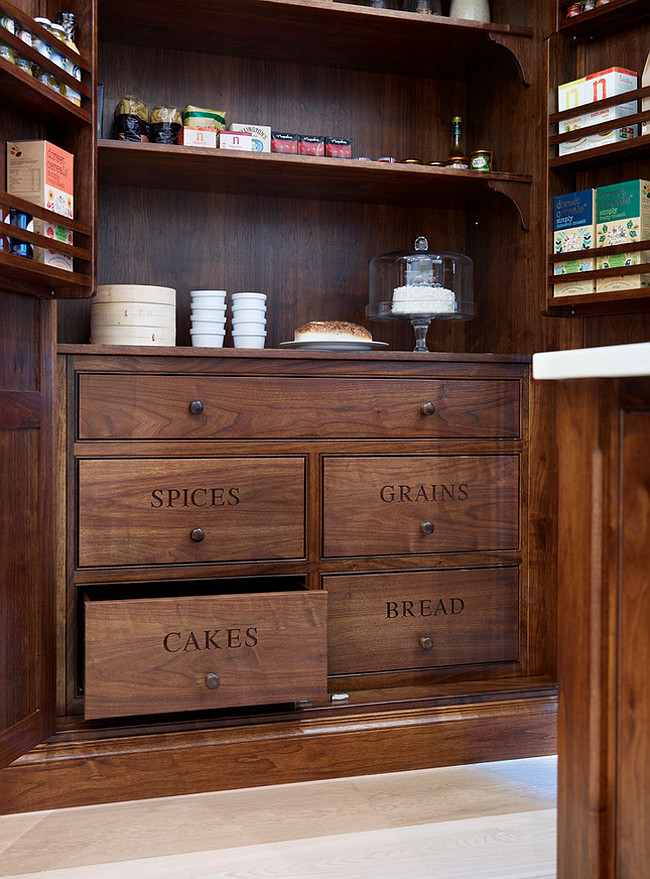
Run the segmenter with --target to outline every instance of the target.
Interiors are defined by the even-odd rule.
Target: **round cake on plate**
[[[363,327],[353,323],[342,321],[310,321],[294,330],[294,342],[355,342],[368,343],[373,341],[371,333]]]

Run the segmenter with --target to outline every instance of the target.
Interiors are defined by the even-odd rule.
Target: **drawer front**
[[[326,625],[327,595],[321,592],[304,593],[281,593],[85,602],[85,717],[96,718],[286,702],[325,697],[327,689]]]
[[[196,458],[192,459],[83,459],[78,462],[78,563],[80,567],[150,564],[178,564],[251,560],[305,558],[304,526],[305,464],[304,458]]]
[[[323,557],[517,549],[519,545],[519,459],[517,455],[487,456],[421,456],[357,458],[326,458],[323,465],[324,497]]]
[[[518,660],[519,577],[517,567],[483,569],[358,575],[330,575],[322,579],[329,596],[328,634],[330,675],[425,668]]]
[[[80,440],[172,438],[303,438],[466,437],[520,437],[520,386],[518,380],[447,380],[266,377],[242,378],[207,376],[108,375],[80,374],[78,381],[78,435]]]

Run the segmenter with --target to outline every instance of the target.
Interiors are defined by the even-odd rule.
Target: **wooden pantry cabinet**
[[[529,386],[528,359],[533,350],[576,346],[588,338],[646,333],[645,317],[604,323],[549,318],[539,307],[546,280],[547,139],[536,123],[547,115],[546,38],[556,25],[555,3],[492,0],[492,24],[377,10],[329,0],[188,0],[182,12],[168,0],[82,0],[75,4],[88,89],[83,119],[0,60],[4,124],[9,138],[46,137],[76,153],[81,224],[90,242],[69,280],[17,263],[3,279],[2,315],[16,330],[3,361],[3,430],[12,430],[8,451],[34,437],[18,459],[29,483],[5,463],[1,474],[18,516],[1,545],[17,588],[3,596],[4,651],[17,680],[4,714],[2,809],[12,811],[553,752],[555,745],[556,458],[551,390]],[[409,249],[422,233],[438,248],[466,253],[474,260],[477,315],[473,322],[434,322],[428,334],[432,355],[415,355],[409,323],[371,323],[375,338],[389,343],[388,353],[307,353],[279,349],[311,317],[366,322],[368,260],[381,252]],[[367,162],[124,143],[109,139],[113,107],[130,92],[149,102],[227,108],[229,121],[262,122],[284,130],[350,136]],[[89,344],[89,295],[98,283],[158,283],[177,289],[177,349],[100,348]],[[268,292],[268,351],[193,351],[189,345],[189,290],[216,285]],[[445,158],[452,114],[465,119],[467,149],[491,148],[495,167],[488,173],[374,161],[378,156]],[[53,3],[20,0],[23,16],[55,11]],[[92,99],[99,81],[105,90],[102,120]],[[17,649],[27,628],[28,658]]]

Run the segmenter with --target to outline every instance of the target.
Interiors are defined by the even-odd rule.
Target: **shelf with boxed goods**
[[[640,312],[650,310],[650,287],[647,269],[650,235],[645,204],[648,195],[647,162],[650,152],[650,69],[647,40],[650,29],[650,9],[644,4],[614,0],[571,18],[575,25],[567,26],[565,4],[559,4],[558,30],[551,38],[552,45],[549,90],[557,95],[557,110],[549,115],[548,161],[549,175],[547,292],[543,309],[557,316]],[[579,33],[586,40],[576,47]]]

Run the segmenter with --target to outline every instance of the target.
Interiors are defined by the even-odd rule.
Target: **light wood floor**
[[[555,879],[556,799],[556,758],[542,758],[352,778],[14,815],[0,817],[0,876],[24,879],[208,879],[493,879]]]

